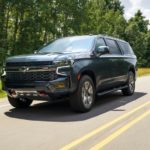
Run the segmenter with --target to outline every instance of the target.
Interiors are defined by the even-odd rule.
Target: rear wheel
[[[81,78],[81,79],[79,83],[78,88],[74,95],[71,97],[70,104],[72,108],[76,111],[82,112],[86,112],[90,110],[91,110],[92,107],[94,103],[95,97],[95,88],[92,80],[89,76],[85,75]]]
[[[30,106],[33,100],[32,100],[25,98],[13,98],[8,96],[8,100],[11,105],[16,108],[26,108]]]
[[[128,96],[133,95],[135,90],[135,74],[131,71],[130,70],[128,77],[128,79],[127,88],[123,89],[122,91],[123,95]]]

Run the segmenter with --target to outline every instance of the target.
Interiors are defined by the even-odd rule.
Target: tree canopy
[[[40,47],[45,43],[53,39],[65,36],[75,35],[92,34],[104,34],[124,39],[128,41],[133,47],[134,51],[138,58],[138,65],[146,67],[146,66],[150,66],[150,38],[149,21],[145,19],[145,18],[139,9],[136,14],[131,19],[127,21],[124,16],[124,8],[119,0],[64,0],[66,1],[58,0],[0,0],[0,59],[1,65],[3,61],[4,61],[8,54],[15,55],[27,53],[31,53]]]

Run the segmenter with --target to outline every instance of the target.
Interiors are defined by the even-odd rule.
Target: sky
[[[150,20],[150,0],[120,0],[124,6],[125,8],[125,15],[126,19],[130,19],[137,11],[139,9],[140,9],[145,17]]]

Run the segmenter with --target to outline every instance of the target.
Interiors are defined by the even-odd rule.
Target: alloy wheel
[[[82,101],[84,105],[86,108],[90,108],[93,102],[93,96],[94,92],[92,84],[88,81],[84,82],[82,89]]]

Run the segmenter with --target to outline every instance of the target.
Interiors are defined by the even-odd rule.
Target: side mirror
[[[109,54],[110,52],[109,47],[107,46],[99,46],[96,50],[96,54],[100,55]]]

